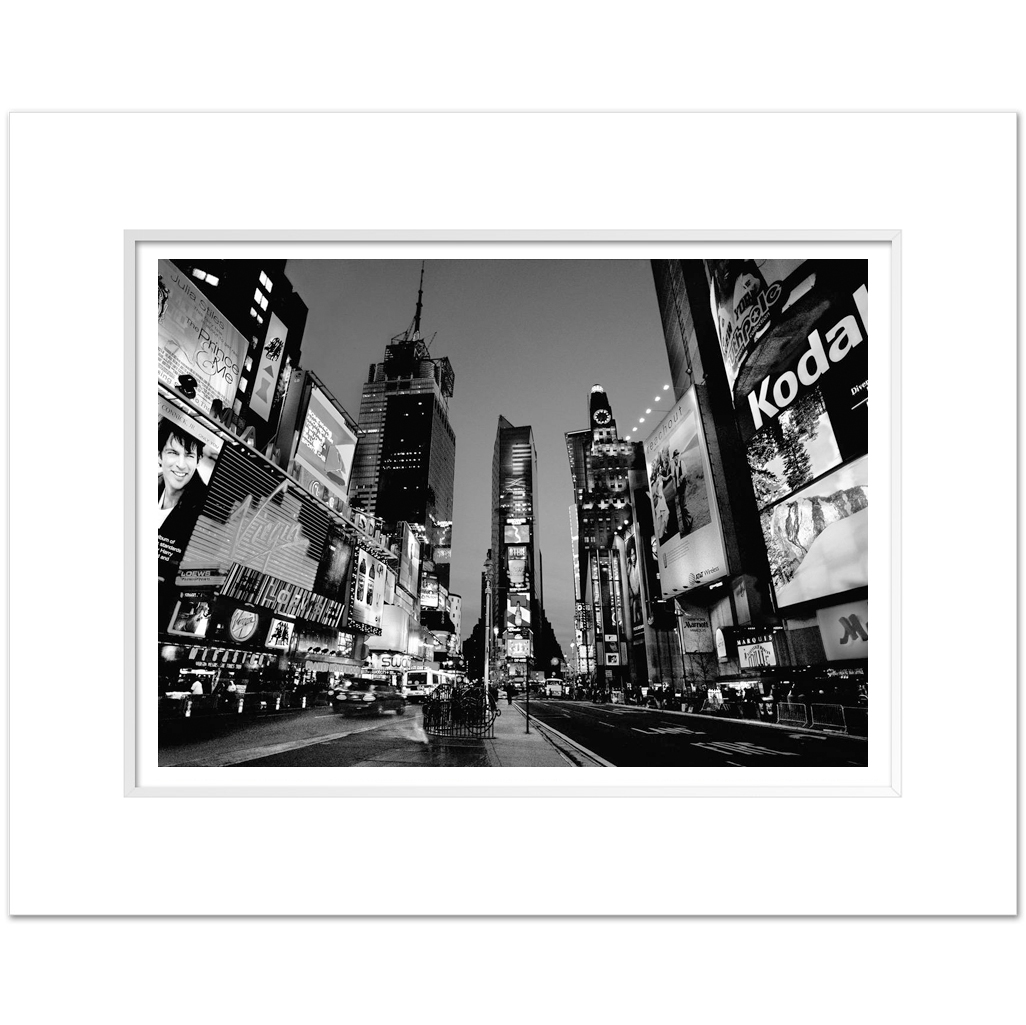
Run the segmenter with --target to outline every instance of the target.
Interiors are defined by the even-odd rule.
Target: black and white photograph
[[[243,258],[197,251],[157,260],[157,399],[159,415],[158,595],[154,640],[159,768],[550,768],[866,768],[872,706],[890,700],[887,674],[871,685],[869,645],[869,260],[837,258],[810,242],[799,259],[764,256],[755,244],[737,258],[567,259],[400,259]]]

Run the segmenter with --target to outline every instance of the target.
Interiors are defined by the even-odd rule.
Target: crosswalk
[[[760,745],[750,741],[699,741],[694,745],[721,754],[734,756],[783,757],[800,757],[797,752],[781,750]]]

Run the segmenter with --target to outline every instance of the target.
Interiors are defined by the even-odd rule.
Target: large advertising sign
[[[325,547],[314,583],[314,589],[317,593],[344,604],[347,596],[353,558],[353,545],[346,537],[346,531],[333,521],[329,526]]]
[[[421,609],[438,609],[440,600],[439,593],[439,582],[437,576],[426,572],[422,576],[420,588]]]
[[[211,618],[211,601],[195,596],[184,596],[178,603],[173,616],[168,626],[168,633],[180,636],[199,638],[206,637]]]
[[[868,600],[847,603],[816,611],[817,621],[828,661],[868,658]]]
[[[517,524],[508,523],[504,525],[504,540],[506,544],[522,545],[530,543],[531,535],[530,525],[521,523]]]
[[[867,260],[767,261],[720,260],[706,262],[712,303],[725,370],[732,389],[739,426],[745,442],[808,391],[818,386],[833,420],[855,419],[852,424],[834,424],[843,437],[862,434],[867,394],[866,328],[868,321]],[[852,454],[841,444],[844,457],[865,452],[864,448]]]
[[[419,540],[408,523],[404,522],[400,525],[402,529],[402,544],[400,557],[398,584],[412,594],[417,594],[420,574],[420,554],[421,548]]]
[[[622,543],[621,559],[623,564],[622,573],[626,589],[626,620],[629,636],[635,637],[643,630],[645,617],[642,572],[636,531],[632,531]]]
[[[710,653],[715,650],[715,645],[711,623],[709,617],[708,611],[699,607],[683,606],[678,621],[683,651],[687,654],[701,653],[706,652]]]
[[[506,548],[507,572],[510,587],[517,590],[528,588],[528,548],[523,545],[511,545]]]
[[[158,458],[158,573],[158,614],[160,628],[166,628],[177,596],[175,588],[177,574],[207,497],[209,484],[222,447],[222,440],[206,427],[172,403],[158,396],[157,454]],[[202,569],[209,570],[213,567],[209,564]]]
[[[356,562],[357,567],[351,607],[351,620],[363,625],[380,628],[385,594],[385,565],[365,551],[359,551]]]
[[[167,260],[158,260],[158,378],[174,388],[178,388],[205,411],[210,411],[214,400],[219,399],[225,408],[231,409],[236,396],[240,373],[248,347],[246,339],[200,291],[184,272]]]
[[[729,385],[732,389],[746,361],[767,335],[784,307],[791,299],[792,288],[785,287],[785,282],[806,262],[802,260],[726,260],[706,260],[706,270],[710,285],[710,304]]]
[[[272,404],[275,396],[288,330],[276,314],[272,313],[270,317],[266,337],[257,371],[252,382],[250,402],[250,409],[266,420],[270,420]]]
[[[719,302],[718,330],[728,379],[732,384],[736,420],[747,451],[757,502],[761,509],[780,500],[836,467],[868,452],[868,314],[867,261],[821,261],[708,261],[707,266],[715,311]],[[743,326],[732,333],[724,308],[724,282],[735,281],[748,315],[737,321]],[[743,345],[738,340],[738,331],[751,337]]]
[[[273,649],[288,650],[291,644],[295,624],[284,619],[273,618],[265,642],[265,647]]]
[[[514,659],[526,659],[530,657],[531,653],[531,643],[530,639],[514,638],[507,641],[507,657]]]
[[[208,487],[223,443],[216,434],[172,403],[158,396],[158,576],[165,576],[164,568],[170,565],[176,567],[181,561],[206,498]]]
[[[226,447],[222,452],[203,507],[182,561],[182,568],[230,567],[234,563],[313,591],[328,537],[329,514],[306,493],[261,462],[234,448]]]
[[[761,520],[778,607],[785,607],[868,585],[868,455],[837,470],[761,513]]]
[[[312,386],[310,392],[309,403],[301,431],[295,458],[296,463],[308,471],[343,502],[347,499],[350,474],[357,441],[355,434],[349,428],[342,414],[336,409],[319,388]]]
[[[711,482],[711,472],[699,410],[696,389],[692,386],[666,415],[644,444],[661,590],[664,598],[710,583],[728,572],[719,515]]]
[[[531,623],[530,594],[526,593],[507,593],[507,600],[506,621],[507,629],[514,631],[529,628]]]

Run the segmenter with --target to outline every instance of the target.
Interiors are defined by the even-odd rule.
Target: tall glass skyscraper
[[[432,356],[421,332],[422,288],[413,323],[405,332],[392,338],[386,347],[383,361],[371,366],[362,393],[359,421],[360,438],[355,457],[350,490],[350,504],[382,519],[390,528],[403,521],[421,527],[425,558],[434,563],[440,585],[448,589],[449,579],[456,439],[449,421],[448,403],[454,392],[454,374],[449,358]]]
[[[493,449],[491,559],[489,566],[492,628],[498,627],[498,638],[512,678],[526,680],[529,660],[537,658],[536,639],[543,616],[537,492],[537,458],[532,427],[517,427],[500,415]]]

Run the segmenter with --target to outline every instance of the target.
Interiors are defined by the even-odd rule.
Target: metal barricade
[[[792,703],[778,702],[776,708],[778,724],[794,726],[806,726],[808,721],[808,713],[807,706],[803,703]]]
[[[850,735],[858,737],[868,737],[868,709],[864,707],[852,706],[844,706],[843,710],[846,732]]]
[[[494,722],[500,711],[490,708],[486,693],[467,688],[460,688],[449,685],[441,685],[425,700],[423,708],[423,728],[429,736],[457,739],[494,739]]]
[[[838,704],[811,704],[812,718],[811,722],[812,726],[842,731],[846,731],[846,727],[843,707]]]

